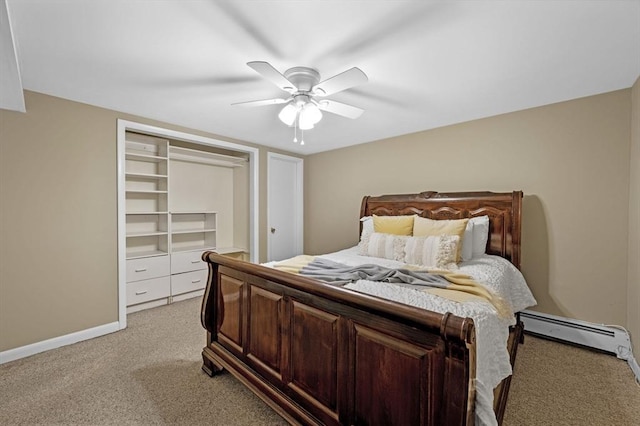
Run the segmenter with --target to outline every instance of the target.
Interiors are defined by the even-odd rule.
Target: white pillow
[[[361,238],[366,234],[370,234],[374,232],[374,227],[373,220],[372,216],[366,216],[359,219],[362,223],[362,227]]]
[[[411,237],[391,234],[379,233],[364,233],[358,247],[358,254],[365,256],[368,256],[382,258],[403,262],[405,244],[406,240]]]
[[[446,269],[457,269],[456,259],[460,237],[457,235],[442,235],[438,236],[416,237],[407,237],[404,250],[405,252],[404,262],[409,264],[418,265],[431,268]]]
[[[467,223],[463,236],[462,240],[461,255],[461,261],[470,261],[473,257],[473,234],[474,224],[471,218]]]
[[[485,215],[486,216],[482,216],[471,218],[469,222],[473,224],[473,240],[472,257],[477,257],[485,254],[487,245],[489,228],[489,217]]]

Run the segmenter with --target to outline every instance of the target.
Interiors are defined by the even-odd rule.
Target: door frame
[[[272,191],[270,176],[273,159],[285,160],[294,163],[296,167],[295,194],[294,193],[296,210],[295,221],[296,222],[294,231],[296,236],[294,243],[296,252],[302,253],[304,248],[304,183],[303,158],[291,156],[268,151],[267,156],[267,260],[271,261],[271,231],[270,203]]]
[[[209,146],[222,148],[249,154],[249,247],[250,261],[257,262],[259,257],[259,149],[234,143],[163,128],[120,119],[117,119],[117,198],[118,260],[118,329],[125,329],[127,324],[126,301],[126,207],[125,184],[125,151],[126,131],[134,131],[155,136]]]

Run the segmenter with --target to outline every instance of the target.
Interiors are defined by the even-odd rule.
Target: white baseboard
[[[628,362],[631,368],[634,373],[636,378],[636,382],[640,385],[640,367],[636,360],[632,355],[628,360]]]
[[[637,381],[640,382],[640,368],[633,355],[630,337],[628,331],[622,327],[599,324],[526,310],[519,314],[524,325],[524,329],[528,332],[551,338],[586,346],[615,354],[619,359],[626,360],[634,373]]]
[[[0,353],[0,364],[2,364],[33,355],[49,350],[108,334],[115,332],[120,330],[119,322],[113,322],[107,324],[53,338],[39,342],[1,352]]]

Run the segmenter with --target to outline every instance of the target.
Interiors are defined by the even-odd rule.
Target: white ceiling
[[[362,1],[350,0],[250,1],[56,0],[6,0],[24,89],[147,117],[224,136],[304,154],[314,153],[571,99],[631,87],[640,74],[640,1]],[[333,95],[329,98],[365,109],[360,119],[352,120],[325,113],[322,121],[304,135],[306,145],[293,144],[293,131],[276,118],[282,104],[249,109],[230,105],[236,102],[287,96],[245,64],[250,61],[268,61],[281,72],[296,65],[316,68],[325,79],[356,65],[368,75],[369,83]]]

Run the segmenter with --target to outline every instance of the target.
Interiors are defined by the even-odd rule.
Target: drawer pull
[[[146,267],[144,268],[135,269],[135,272],[143,272],[147,271],[147,268]]]
[[[145,291],[136,291],[135,294],[138,295],[142,295],[147,293],[147,290],[143,290]]]
[[[196,283],[200,282],[201,280],[202,279],[199,279],[195,280],[190,281],[195,284]]]
[[[198,260],[192,260],[191,263],[194,264],[199,263],[200,262],[199,258]]]

